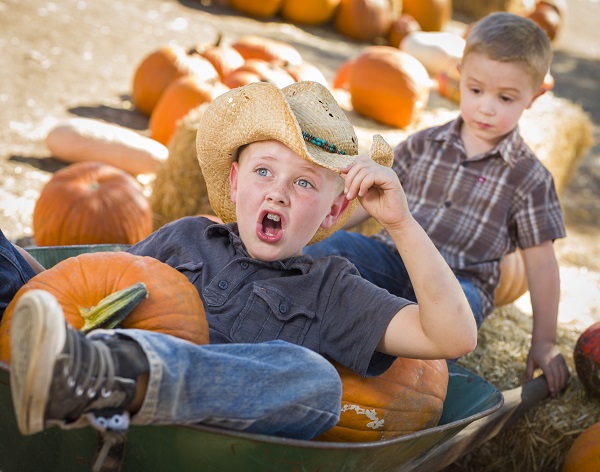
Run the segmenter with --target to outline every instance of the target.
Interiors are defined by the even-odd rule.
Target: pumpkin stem
[[[113,328],[123,321],[123,320],[142,300],[148,297],[148,292],[145,284],[140,282],[113,293],[103,299],[95,306],[91,308],[81,308],[80,312],[85,321],[81,331],[87,333],[98,328],[108,329]]]

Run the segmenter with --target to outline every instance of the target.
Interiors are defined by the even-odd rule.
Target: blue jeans
[[[150,367],[149,383],[142,407],[132,418],[132,424],[187,424],[202,423],[236,430],[301,439],[311,439],[338,423],[341,405],[341,381],[335,368],[322,356],[303,347],[282,341],[272,341],[254,344],[225,344],[197,345],[166,334],[134,329],[114,330],[136,341],[146,353]],[[91,337],[102,336],[105,331],[99,330],[90,334]]]
[[[411,300],[416,302],[416,297],[406,268],[398,252],[380,241],[358,233],[340,230],[324,240],[306,247],[304,253],[316,258],[331,255],[338,255],[346,258],[355,265],[362,277],[398,296]],[[478,328],[480,327],[483,320],[483,314],[481,298],[473,283],[464,277],[457,277],[473,312]]]
[[[31,267],[0,230],[0,320],[7,306],[10,302],[19,288],[35,275],[35,271]]]

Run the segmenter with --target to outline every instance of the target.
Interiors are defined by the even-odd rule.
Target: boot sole
[[[32,290],[22,295],[15,308],[11,330],[11,354],[10,381],[13,404],[19,430],[23,435],[30,435],[44,430],[44,416],[57,357],[64,347],[66,336],[65,321],[61,307],[52,295],[42,290]]]

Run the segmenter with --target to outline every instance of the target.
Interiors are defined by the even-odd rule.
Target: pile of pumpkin
[[[132,244],[142,239],[153,230],[152,211],[142,188],[133,176],[144,174],[155,175],[168,159],[168,145],[179,122],[190,112],[228,90],[254,81],[269,81],[281,88],[300,80],[311,80],[330,86],[318,67],[303,59],[297,49],[289,43],[259,36],[242,36],[229,45],[219,39],[215,43],[197,45],[189,50],[174,44],[161,47],[144,57],[134,71],[132,85],[132,100],[138,110],[149,117],[148,129],[145,134],[97,120],[82,118],[69,119],[50,130],[46,138],[46,144],[53,156],[72,165],[56,173],[43,190],[37,202],[33,217],[34,240],[38,246],[109,243]],[[349,63],[339,69],[336,84],[350,91],[355,110],[381,122],[400,127],[410,124],[427,102],[428,90],[427,73],[417,59],[395,48],[384,46],[371,46],[352,61],[352,73],[348,75]],[[380,83],[372,77],[381,77]]]
[[[402,32],[406,23],[400,19],[401,14],[408,15],[419,25],[419,29],[426,31],[441,31],[450,20],[452,15],[452,0],[266,0],[262,1],[246,0],[220,0],[216,3],[236,10],[246,15],[263,19],[271,18],[278,15],[286,22],[302,25],[323,25],[330,24],[339,33],[355,40],[381,43],[386,41],[397,47],[398,34]]]

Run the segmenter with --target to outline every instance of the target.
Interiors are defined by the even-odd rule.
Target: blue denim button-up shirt
[[[353,265],[345,259],[333,256],[314,260],[309,256],[301,256],[279,261],[267,262],[255,259],[248,255],[238,234],[236,225],[220,225],[202,217],[187,217],[167,225],[129,249],[130,253],[153,257],[175,268],[186,276],[197,288],[203,303],[210,329],[210,343],[254,343],[278,339],[307,347],[364,375],[378,375],[387,369],[395,358],[376,352],[376,348],[390,321],[400,309],[411,302],[395,296],[363,279]]]

